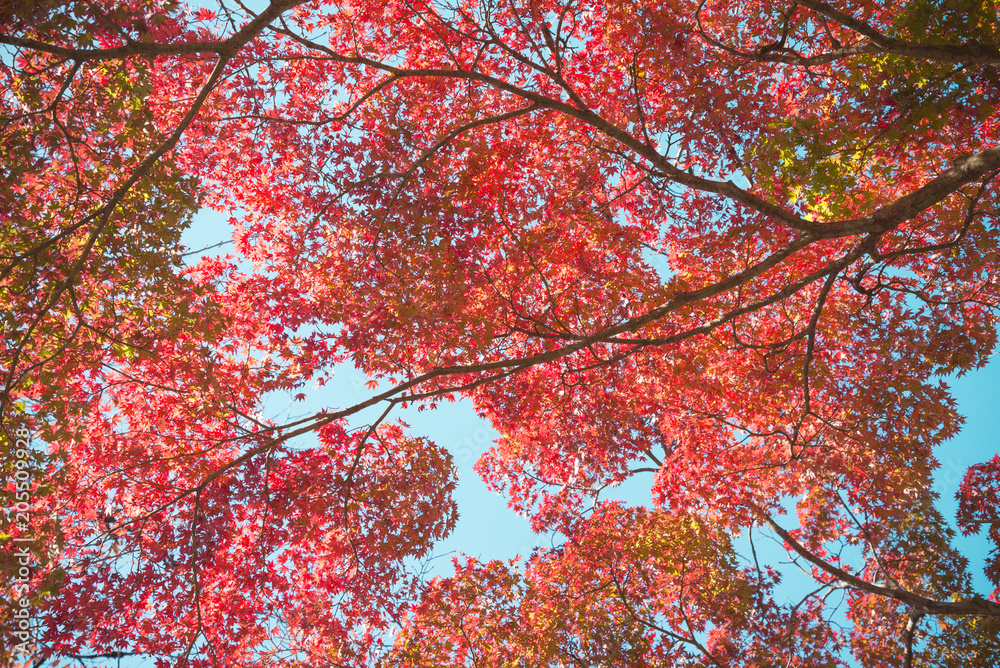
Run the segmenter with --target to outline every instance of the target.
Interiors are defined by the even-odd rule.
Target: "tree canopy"
[[[974,592],[966,559],[951,543],[957,529],[1000,538],[1000,456],[968,470],[956,519],[935,509],[935,452],[962,424],[943,376],[982,367],[995,349],[999,291],[1000,21],[995,0],[740,0],[289,0],[188,5],[172,0],[11,0],[1,5],[0,360],[5,487],[3,659],[53,667],[144,654],[161,666],[747,666],[995,666],[1000,664],[1000,556],[986,566],[994,592]],[[407,428],[394,412],[413,404],[428,409],[461,395],[500,435],[476,466],[486,483],[559,542],[514,562],[456,559],[453,573],[424,582],[416,565],[456,524],[454,465],[447,450]],[[371,398],[285,423],[260,414],[268,392],[315,395],[343,363],[370,377]],[[232,214],[234,253],[187,264],[179,237],[202,206]],[[776,591],[785,573],[751,547],[762,533],[776,537],[814,584],[793,601]],[[638,474],[651,479],[649,504],[634,508],[602,497],[603,490]],[[355,416],[374,407],[381,416],[362,425]]]

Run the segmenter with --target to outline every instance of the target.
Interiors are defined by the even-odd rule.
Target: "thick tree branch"
[[[902,589],[874,584],[863,580],[825,561],[808,550],[770,517],[762,513],[763,522],[779,536],[798,554],[807,561],[823,571],[857,590],[895,600],[905,604],[918,613],[945,616],[977,616],[1000,617],[1000,605],[978,596],[967,600],[955,601],[940,601],[924,597]]]
[[[1000,66],[1000,51],[995,48],[975,42],[968,42],[958,45],[915,43],[886,36],[868,24],[838,10],[826,3],[813,0],[799,0],[798,4],[813,10],[867,38],[882,52],[919,59],[991,66]]]

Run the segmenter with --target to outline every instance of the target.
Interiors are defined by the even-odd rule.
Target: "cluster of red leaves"
[[[965,535],[979,533],[984,524],[988,526],[988,536],[996,547],[986,567],[986,575],[1000,588],[1000,510],[1000,454],[988,462],[970,467],[966,473],[957,496],[959,501],[958,526]],[[1000,590],[993,592],[994,599],[1000,596]]]
[[[863,664],[996,665],[999,605],[974,595],[947,521],[934,509],[934,450],[961,425],[941,375],[982,366],[994,348],[1000,290],[998,21],[979,0],[814,2],[459,0],[455,2],[281,0],[255,12],[225,0],[212,10],[163,1],[53,2],[1,7],[3,158],[0,290],[8,300],[0,349],[5,439],[23,426],[49,445],[53,474],[33,465],[35,558],[38,660],[137,652],[177,666],[326,665],[761,665],[777,652],[789,666],[837,666],[847,646]],[[385,419],[395,406],[433,403],[461,392],[501,435],[477,466],[487,483],[564,544],[517,565],[457,561],[454,576],[422,586],[414,565],[455,523],[450,456]],[[374,398],[283,424],[261,415],[267,392],[304,393],[348,361],[370,376]],[[755,558],[739,565],[733,541],[766,524],[817,582],[797,604],[779,602],[778,573]],[[235,255],[183,266],[178,236],[200,205],[233,211]],[[996,462],[972,469],[963,488],[961,529],[988,517],[996,502]],[[649,472],[651,508],[629,509],[600,501],[602,489]],[[850,633],[837,631],[827,600],[846,587]],[[770,518],[794,505],[799,526],[788,533]],[[359,429],[349,419],[376,405],[386,413]]]

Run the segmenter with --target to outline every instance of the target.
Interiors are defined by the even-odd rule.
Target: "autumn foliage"
[[[818,1],[313,0],[186,5],[170,0],[11,0],[1,4],[0,369],[5,508],[19,503],[16,471],[29,471],[30,509],[4,515],[4,662],[59,666],[142,655],[160,666],[847,666],[996,666],[1000,661],[1000,569],[995,552],[986,571],[995,591],[974,592],[966,559],[951,544],[956,528],[1000,540],[998,459],[969,469],[954,522],[935,508],[935,450],[962,425],[943,377],[983,366],[995,348],[1000,286],[1000,20],[994,0]],[[419,564],[455,526],[454,469],[449,452],[408,429],[393,412],[464,396],[500,435],[476,469],[554,544],[508,564],[460,557],[449,576],[423,580]],[[370,377],[371,398],[284,423],[261,415],[267,393],[316,396],[344,363]],[[202,206],[232,215],[233,251],[190,263],[179,237]],[[650,483],[646,507],[607,501],[605,490],[637,475]],[[16,545],[30,544],[28,584],[19,589]],[[789,558],[809,585],[788,595]],[[31,609],[30,643],[17,635],[20,608]],[[755,547],[768,538],[785,547],[776,561]]]

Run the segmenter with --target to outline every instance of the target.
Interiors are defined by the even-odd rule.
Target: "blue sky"
[[[984,368],[967,374],[963,377],[950,379],[949,384],[958,402],[959,412],[967,419],[959,435],[939,448],[937,455],[941,465],[936,477],[936,490],[941,496],[938,505],[946,518],[953,521],[957,507],[955,496],[965,471],[971,465],[983,462],[991,458],[1000,451],[1000,360],[995,352],[990,363]],[[978,590],[986,594],[992,590],[983,574],[983,564],[989,549],[984,533],[973,537],[958,537],[956,544],[971,561],[970,569]]]

